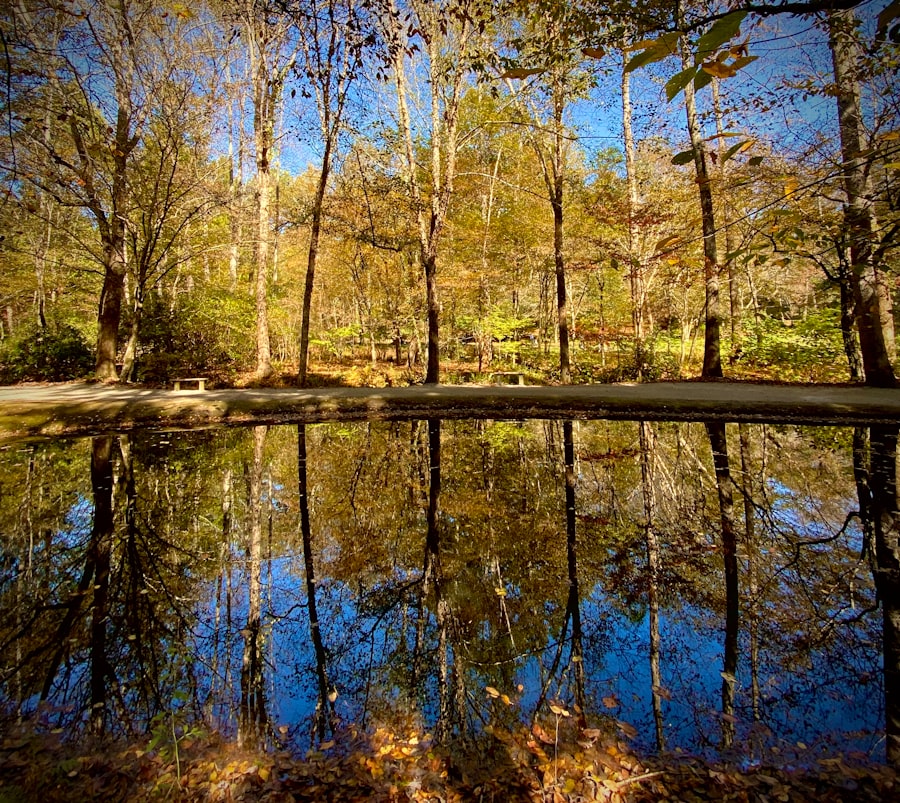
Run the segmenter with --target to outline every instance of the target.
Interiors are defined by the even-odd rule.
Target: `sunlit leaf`
[[[497,698],[500,696],[500,692],[494,687],[489,686],[485,688],[485,692],[492,698]]]
[[[713,52],[726,42],[738,35],[741,24],[747,15],[748,11],[736,11],[716,21],[707,33],[702,36],[698,42],[696,48],[698,56]]]
[[[619,706],[619,701],[615,697],[611,696],[606,696],[602,698],[603,705],[608,709],[615,708]]]

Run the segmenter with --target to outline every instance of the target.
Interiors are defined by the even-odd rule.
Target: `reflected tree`
[[[639,424],[639,441],[641,468],[641,484],[644,520],[643,524],[647,557],[648,587],[649,647],[652,703],[656,744],[658,751],[665,749],[664,723],[662,709],[663,688],[660,664],[660,609],[659,592],[661,563],[660,546],[655,524],[657,502],[654,473],[655,445],[655,436],[652,424],[642,420]]]
[[[328,731],[334,733],[336,725],[336,715],[334,705],[336,692],[332,687],[328,673],[328,655],[323,641],[316,602],[316,578],[312,547],[312,535],[309,510],[309,498],[307,468],[307,448],[306,425],[301,423],[297,426],[298,442],[298,492],[301,533],[306,584],[306,590],[310,635],[315,653],[318,696],[315,711],[314,729],[318,739],[324,740]]]
[[[724,654],[722,678],[722,719],[723,745],[728,748],[732,745],[735,733],[734,722],[736,676],[738,663],[739,609],[739,585],[737,555],[737,535],[734,511],[734,485],[730,470],[725,425],[719,422],[710,422],[705,425],[712,449],[720,516],[722,553],[723,557],[726,599]]]
[[[254,430],[253,460],[249,478],[249,529],[247,547],[247,581],[248,589],[247,622],[243,631],[244,645],[241,672],[241,688],[239,741],[242,745],[251,746],[265,743],[269,729],[265,684],[265,641],[262,625],[261,607],[262,599],[261,567],[262,561],[262,489],[263,459],[267,430],[267,426],[256,426]]]
[[[869,429],[868,450],[862,441],[862,433],[857,432],[854,442],[854,465],[860,497],[860,513],[874,541],[875,551],[875,582],[883,618],[883,654],[886,754],[888,762],[893,766],[900,766],[900,512],[897,494],[897,452],[898,426],[874,426]]]

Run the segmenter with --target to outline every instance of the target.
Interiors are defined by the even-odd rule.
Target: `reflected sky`
[[[653,694],[658,694],[666,749],[709,755],[726,754],[746,763],[769,760],[808,763],[819,756],[855,751],[883,761],[884,701],[880,613],[858,519],[850,431],[754,426],[743,445],[730,425],[727,431],[736,488],[740,613],[734,713],[723,713],[722,688],[725,598],[715,475],[703,425],[656,423],[652,440],[640,447],[637,422],[592,421],[574,425],[577,562],[567,558],[563,427],[560,422],[443,421],[438,452],[424,422],[307,425],[307,498],[298,496],[297,426],[114,436],[110,460],[114,532],[98,532],[92,521],[98,490],[91,482],[92,443],[88,440],[11,446],[0,452],[0,656],[0,678],[5,705],[75,734],[98,718],[106,732],[146,734],[162,711],[180,723],[240,736],[249,700],[265,709],[255,723],[264,744],[304,749],[316,741],[319,712],[333,709],[332,728],[404,723],[462,738],[479,738],[487,728],[554,719],[553,705],[587,725],[622,732],[643,752],[655,750]],[[651,684],[648,602],[651,581],[660,602],[659,689]],[[657,579],[648,572],[644,495],[648,475],[654,482],[652,524],[661,545]],[[573,648],[573,618],[568,596],[571,577],[578,577],[581,654]],[[300,505],[309,512],[309,547],[317,582],[307,587]],[[574,680],[583,668],[584,702],[579,706]],[[316,624],[325,652],[317,655],[310,636]],[[93,573],[105,554],[109,556],[109,576]],[[723,741],[723,718],[734,727],[732,744]],[[259,677],[249,670],[255,649],[261,658]],[[254,630],[252,608],[259,604],[260,627]],[[319,621],[309,621],[312,594]]]

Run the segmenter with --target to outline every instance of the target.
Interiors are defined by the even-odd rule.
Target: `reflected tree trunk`
[[[544,682],[534,710],[535,717],[546,701],[551,682],[559,670],[565,645],[568,639],[568,631],[570,620],[572,624],[570,659],[574,684],[574,702],[578,709],[579,718],[583,717],[585,698],[583,655],[583,633],[580,615],[580,595],[576,543],[577,529],[576,506],[576,483],[574,433],[573,423],[567,420],[563,425],[563,445],[565,492],[565,503],[568,591],[564,618],[554,659]],[[548,449],[552,442],[552,424],[548,428]]]
[[[580,590],[579,586],[576,541],[576,484],[574,434],[574,424],[570,420],[563,423],[565,474],[566,526],[567,559],[569,588],[567,615],[572,620],[572,640],[570,658],[575,686],[575,702],[581,718],[585,709],[585,691],[583,654],[583,634],[580,613]]]
[[[641,462],[642,495],[644,511],[644,520],[645,542],[647,552],[648,572],[649,653],[652,691],[652,702],[657,750],[665,750],[664,723],[662,708],[662,698],[663,690],[660,665],[659,581],[660,569],[660,548],[654,522],[655,518],[656,504],[654,479],[655,437],[652,424],[643,420],[639,425],[639,438]]]
[[[306,425],[301,423],[298,427],[298,494],[300,514],[300,526],[302,539],[310,633],[316,659],[316,671],[318,691],[318,698],[315,715],[315,731],[319,740],[325,739],[327,730],[334,734],[336,721],[334,705],[335,694],[332,690],[327,671],[327,654],[322,637],[316,603],[316,579],[314,567],[308,491]]]
[[[91,480],[94,503],[94,519],[91,537],[90,553],[94,568],[93,597],[91,609],[90,648],[90,728],[95,735],[103,734],[107,699],[106,678],[109,670],[106,655],[107,623],[111,544],[114,526],[113,507],[112,436],[94,438],[92,445]]]
[[[231,641],[231,546],[233,519],[232,507],[233,503],[232,480],[232,471],[229,466],[223,473],[221,495],[222,518],[218,576],[216,582],[216,592],[213,629],[213,652],[211,660],[212,683],[216,683],[221,675],[223,700],[230,686],[231,661],[229,660]],[[219,643],[223,640],[222,618],[223,606],[225,610],[224,644]],[[211,702],[215,704],[214,687]],[[219,664],[220,654],[222,658],[222,670]]]
[[[254,453],[249,485],[249,538],[247,546],[247,571],[248,599],[247,622],[243,632],[244,646],[241,673],[241,696],[239,734],[239,743],[243,746],[251,747],[263,745],[268,729],[268,717],[266,707],[264,665],[264,640],[261,621],[262,501],[262,488],[263,456],[267,431],[266,426],[256,426],[254,430]]]
[[[738,657],[739,607],[739,591],[737,557],[737,536],[734,511],[734,486],[730,471],[725,423],[712,422],[705,424],[712,449],[719,505],[726,595],[726,606],[722,698],[722,741],[724,747],[730,747],[733,743],[735,733],[734,722],[734,706]]]
[[[896,768],[900,765],[900,507],[897,496],[897,454],[898,426],[874,426],[870,428],[868,450],[865,443],[865,432],[857,429],[854,439],[854,465],[859,496],[860,514],[864,524],[864,532],[874,540],[875,554],[875,582],[883,618],[883,648],[886,757],[889,764]]]
[[[757,597],[759,589],[759,573],[757,563],[756,522],[754,504],[754,488],[751,471],[750,452],[750,432],[748,424],[739,424],[739,431],[744,527],[744,542],[747,553],[747,577],[749,597],[751,602],[747,610],[747,623],[749,634],[751,685],[751,703],[754,722],[759,722],[761,718],[759,672],[759,614],[757,604]],[[763,439],[767,436],[763,430]]]
[[[444,596],[439,519],[441,484],[441,420],[428,419],[429,487],[426,515],[426,540],[423,573],[420,591],[415,651],[413,658],[413,688],[421,681],[421,663],[424,640],[427,599],[433,590],[434,606],[438,631],[438,652],[439,668],[438,673],[439,715],[435,736],[437,742],[445,741],[452,731],[453,719],[453,702],[450,695],[450,648],[448,636],[450,613],[448,603]]]

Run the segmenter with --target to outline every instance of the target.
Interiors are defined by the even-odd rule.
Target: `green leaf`
[[[726,162],[736,154],[743,151],[750,145],[750,141],[743,141],[731,146],[724,154],[722,158],[722,163]]]
[[[669,79],[665,85],[666,97],[670,103],[687,85],[690,81],[694,79],[697,73],[697,66],[682,71],[676,74]]]
[[[712,82],[713,76],[707,71],[700,69],[697,73],[694,82],[694,87],[695,91],[698,91]]]
[[[628,73],[633,71],[648,64],[661,60],[664,56],[659,54],[657,50],[653,48],[649,48],[632,57],[624,67],[624,72]]]
[[[681,34],[677,32],[669,32],[655,40],[639,43],[647,48],[631,58],[624,68],[626,73],[653,62],[659,61],[675,53],[678,39]]]
[[[764,158],[763,156],[754,156],[749,159],[748,162],[749,165],[754,167],[758,166],[763,162]]]
[[[694,150],[690,149],[679,153],[674,156],[670,162],[674,165],[684,165],[688,164],[694,160]]]
[[[737,59],[730,65],[735,72],[741,69],[754,61],[758,59],[758,56],[752,56],[748,55]]]
[[[736,11],[716,21],[708,32],[701,37],[697,44],[696,51],[697,60],[700,61],[704,55],[714,52],[723,44],[731,39],[739,33],[741,24],[747,15],[748,11]]]

